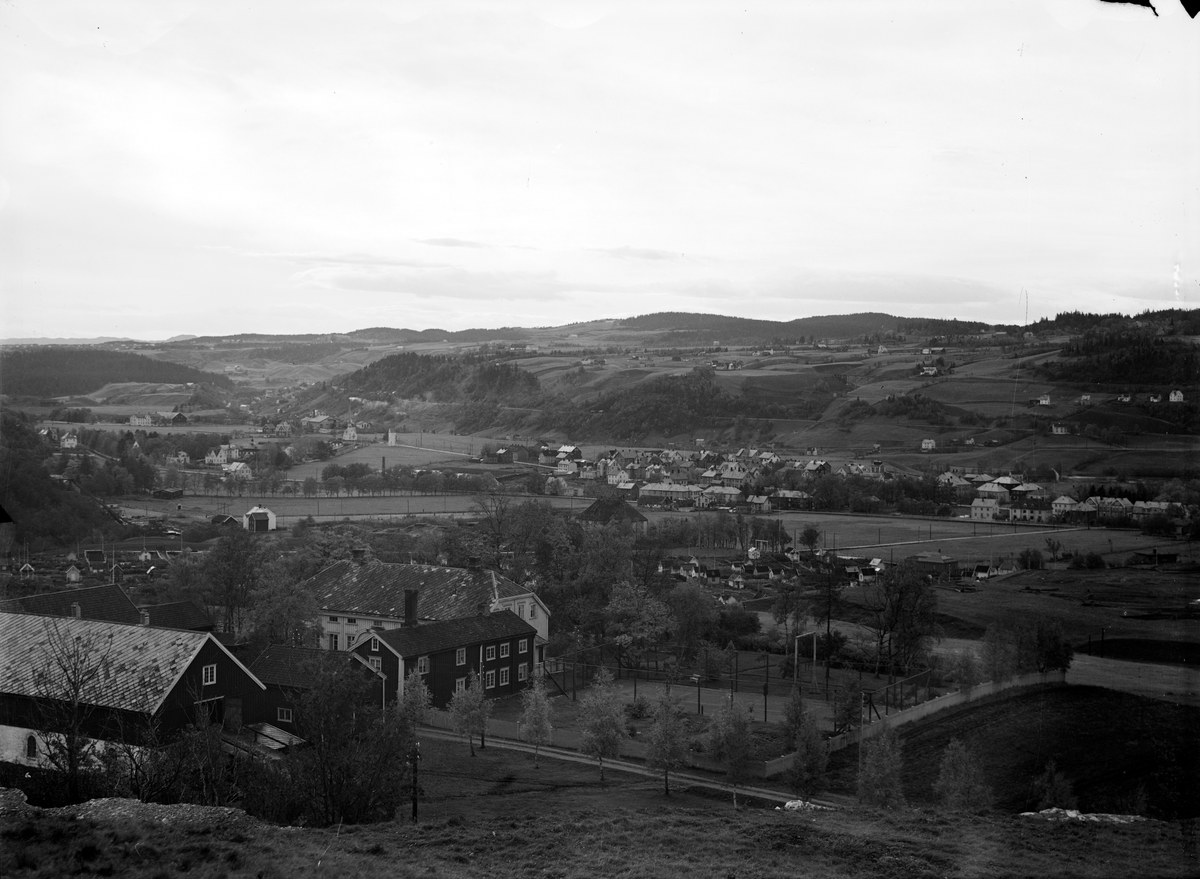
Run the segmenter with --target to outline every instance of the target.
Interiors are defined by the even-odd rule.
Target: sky
[[[1136,312],[1200,304],[1200,26],[1173,0],[1156,0],[1157,11],[1089,0],[786,2],[541,2],[225,0],[6,0],[0,7],[0,338],[344,332],[364,327],[534,327],[668,311],[704,312],[781,320],[862,311],[1016,324],[1070,310]]]

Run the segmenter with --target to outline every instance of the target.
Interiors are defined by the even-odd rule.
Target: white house
[[[1184,402],[1184,393],[1180,390],[1172,390],[1169,394],[1169,402],[1174,403],[1180,403]]]
[[[243,528],[248,531],[257,532],[273,531],[277,529],[277,518],[275,513],[267,508],[255,505],[242,516]]]
[[[921,452],[930,452],[936,450],[936,443],[934,439],[927,438],[921,441]]]

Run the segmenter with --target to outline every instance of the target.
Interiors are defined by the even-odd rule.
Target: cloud
[[[338,265],[365,266],[388,266],[425,269],[434,268],[452,268],[449,264],[421,260],[386,257],[363,253],[330,254],[317,252],[289,252],[255,251],[237,248],[226,245],[197,245],[202,249],[230,253],[253,258],[274,259],[295,263],[321,266]]]
[[[480,248],[486,248],[490,246],[484,243],[454,238],[434,238],[430,239],[412,239],[418,243],[432,246],[447,247]]]
[[[613,257],[626,259],[667,260],[680,259],[684,255],[669,251],[624,246],[617,248],[590,248],[592,252],[602,253]]]
[[[554,272],[499,271],[495,272],[476,272],[452,268],[410,270],[397,266],[383,266],[325,265],[302,270],[292,275],[292,282],[302,286],[317,286],[335,290],[396,293],[425,299],[442,298],[458,300],[477,300],[484,302],[497,299],[547,301],[562,299],[569,293],[593,291],[599,288],[565,282]]]

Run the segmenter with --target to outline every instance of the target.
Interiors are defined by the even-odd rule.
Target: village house
[[[41,717],[64,699],[56,698],[53,682],[48,686],[40,679],[55,651],[67,650],[69,657],[78,648],[85,661],[94,661],[102,672],[83,687],[82,700],[90,709],[84,721],[84,734],[95,741],[140,742],[153,724],[158,726],[158,736],[168,738],[200,720],[218,723],[231,733],[258,719],[265,686],[211,634],[75,618],[0,612],[0,626],[9,644],[0,673],[0,760],[30,766],[41,766],[46,759]]]
[[[268,723],[294,736],[298,731],[297,723],[301,697],[312,687],[314,678],[321,673],[339,673],[351,664],[372,679],[372,696],[369,704],[382,705],[384,701],[384,676],[358,653],[334,652],[319,649],[280,645],[269,645],[250,664],[249,669],[264,685],[261,717]]]
[[[69,589],[27,596],[0,601],[0,611],[12,613],[23,613],[55,617],[67,617],[136,625],[143,620],[137,608],[119,585],[111,583],[102,585]]]
[[[146,427],[151,426],[153,422],[152,418],[149,414],[141,413],[136,413],[136,414],[129,416],[128,422],[130,426]]]
[[[509,610],[438,622],[422,623],[416,620],[415,592],[409,592],[413,606],[407,625],[388,629],[377,627],[360,633],[350,649],[383,675],[386,700],[390,703],[402,698],[406,679],[414,671],[421,676],[432,697],[433,707],[446,709],[455,693],[465,690],[471,673],[478,674],[486,697],[500,697],[514,694],[525,688],[530,678],[541,673],[541,663],[536,654],[537,633],[532,625]]]
[[[1169,403],[1180,403],[1184,402],[1184,393],[1180,390],[1172,390],[1169,394]]]
[[[74,449],[78,447],[78,435],[73,431],[61,437],[60,442],[60,448],[64,450]]]
[[[335,650],[348,649],[360,632],[375,628],[391,629],[402,626],[405,620],[405,591],[417,590],[420,610],[418,622],[431,622],[465,618],[502,610],[510,610],[535,628],[537,639],[533,661],[541,663],[548,634],[549,613],[547,607],[532,590],[490,570],[477,566],[458,568],[425,565],[384,563],[372,560],[356,559],[336,562],[306,581],[305,587],[314,595],[321,614],[322,648]]]
[[[922,439],[920,448],[921,452],[925,453],[933,451],[936,449],[936,440],[929,438]]]

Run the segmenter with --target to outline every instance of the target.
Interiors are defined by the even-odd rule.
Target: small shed
[[[255,506],[243,515],[243,528],[248,531],[255,532],[267,532],[276,530],[277,526],[276,514],[267,508],[260,506]]]

